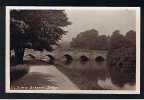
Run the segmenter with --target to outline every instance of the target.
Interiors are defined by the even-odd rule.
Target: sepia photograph
[[[108,94],[140,94],[140,7],[46,7],[6,6],[6,54],[5,58],[6,68],[6,77],[5,81],[6,87],[6,92],[11,93],[73,93]]]

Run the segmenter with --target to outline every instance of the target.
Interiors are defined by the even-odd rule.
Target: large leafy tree
[[[10,13],[11,21],[10,25],[11,43],[11,50],[14,50],[15,56],[15,64],[19,64],[23,63],[23,59],[24,53],[25,48],[30,48],[38,50],[42,50],[45,49],[49,51],[52,51],[53,49],[53,45],[57,45],[57,42],[61,39],[62,35],[66,33],[63,28],[64,27],[71,24],[68,20],[68,19],[64,11],[65,10],[12,10]]]
[[[128,41],[130,46],[136,46],[136,32],[133,30],[131,30],[127,32],[125,37],[127,41]]]
[[[92,48],[92,46],[94,42],[98,35],[98,31],[94,30],[96,29],[92,29],[90,30],[89,30],[82,32],[79,33],[76,38],[73,39],[71,43],[71,46],[77,48],[88,49]]]
[[[125,45],[125,39],[123,35],[119,33],[121,32],[119,30],[115,30],[112,34],[110,38],[110,47],[109,48],[110,50],[119,48]]]
[[[85,31],[78,34],[77,37],[72,40],[71,45],[72,47],[76,48],[87,49],[100,50],[104,50],[108,49],[108,37],[105,35],[99,35],[98,31],[94,29],[90,29],[90,30]]]

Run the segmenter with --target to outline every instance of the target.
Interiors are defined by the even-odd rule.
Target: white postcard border
[[[42,6],[44,7],[40,6],[6,6],[6,15],[5,19],[6,25],[5,31],[6,29],[6,36],[5,40],[6,46],[5,51],[6,49],[5,60],[5,79],[5,89],[7,93],[59,93],[72,94],[70,93],[79,94],[140,94],[140,7],[62,7],[48,6],[50,7]],[[66,9],[71,10],[71,9],[76,10],[76,9],[89,10],[124,10],[128,9],[132,10],[136,10],[136,43],[136,90],[10,90],[10,10],[15,10],[13,9],[34,10],[62,10]]]

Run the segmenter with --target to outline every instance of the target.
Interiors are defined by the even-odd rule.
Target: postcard
[[[140,7],[68,7],[36,6],[6,6],[6,54],[5,58],[6,62],[6,77],[5,81],[6,85],[6,93],[45,93],[88,94],[140,94]]]

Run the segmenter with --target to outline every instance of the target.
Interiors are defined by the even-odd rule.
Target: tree
[[[10,25],[11,43],[11,50],[14,50],[15,56],[15,63],[17,64],[21,64],[23,63],[23,59],[25,48],[30,48],[38,50],[42,50],[45,49],[49,51],[52,51],[53,49],[53,45],[57,45],[57,42],[61,39],[62,35],[66,33],[63,28],[64,27],[71,24],[68,20],[68,19],[64,11],[62,10],[12,10],[10,13],[11,21]]]
[[[98,31],[94,29],[90,29],[90,30],[85,31],[78,34],[77,37],[72,39],[71,46],[74,48],[89,49],[97,50],[96,49],[102,50],[106,50],[108,47],[108,40],[107,36],[103,35],[99,35]]]
[[[109,49],[108,48],[109,41],[107,36],[105,35],[102,35],[98,36],[98,37],[95,42],[95,49],[105,50]]]
[[[121,35],[119,31],[114,31],[114,32],[110,38],[110,48],[108,52],[107,61],[108,66],[110,75],[113,83],[114,83],[120,86],[124,86],[125,83],[129,83],[134,84],[135,82],[136,76],[135,78],[136,72],[136,32],[131,30],[132,31],[127,32],[125,36]]]
[[[96,39],[98,35],[98,31],[94,29],[92,29],[82,32],[80,32],[77,36],[77,37],[72,40],[71,45],[72,47],[84,49],[88,49],[92,48],[93,45],[95,40]]]
[[[125,39],[123,35],[121,35],[119,30],[115,30],[111,36],[110,39],[110,45],[109,49],[116,49],[121,47],[124,46],[125,42]]]
[[[130,43],[131,46],[136,46],[136,32],[133,30],[131,30],[127,32],[125,36],[126,40]]]
[[[112,49],[110,50],[115,49],[122,47],[128,47],[126,48],[136,46],[136,32],[132,30],[128,31],[125,36],[121,35],[119,30],[115,30],[117,31],[114,31],[110,38],[110,45],[109,49]]]

